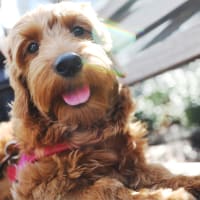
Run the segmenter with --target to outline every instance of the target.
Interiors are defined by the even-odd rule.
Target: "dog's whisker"
[[[86,66],[92,67],[97,69],[98,70],[103,70],[104,67],[106,70],[107,70],[105,66],[106,65],[102,65],[94,63],[87,62],[86,60],[83,60],[83,64]],[[126,76],[123,72],[119,72],[121,71],[117,69],[120,67],[115,67],[114,64],[113,64],[110,69],[115,75],[121,78],[125,78]]]

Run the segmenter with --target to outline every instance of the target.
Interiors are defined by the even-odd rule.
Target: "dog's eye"
[[[84,35],[87,31],[82,27],[78,26],[77,26],[72,29],[72,33],[73,33],[75,37],[79,37]]]
[[[28,53],[33,53],[37,52],[39,48],[39,44],[36,42],[31,42],[28,46],[28,47],[27,49]]]

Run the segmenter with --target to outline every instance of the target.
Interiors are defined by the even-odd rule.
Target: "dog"
[[[144,137],[145,131],[142,125],[138,122],[131,124],[131,114],[135,108],[128,87],[120,84],[113,68],[113,63],[109,55],[111,48],[110,37],[103,24],[98,19],[95,13],[89,5],[85,3],[62,2],[57,4],[41,7],[23,16],[10,32],[5,42],[4,50],[10,75],[10,81],[15,93],[15,99],[12,106],[12,124],[20,154],[20,158],[17,165],[12,166],[15,172],[12,181],[11,192],[13,200],[81,200],[133,200],[149,199],[156,200],[191,200],[200,198],[200,176],[189,177],[180,175],[176,176],[172,174],[162,166],[147,163],[145,156],[145,147],[147,143]]]
[[[4,200],[11,199],[9,188],[11,187],[11,183],[8,178],[6,172],[6,162],[4,162],[6,159],[3,159],[7,157],[7,155],[5,155],[5,151],[4,151],[7,145],[8,144],[13,140],[12,123],[10,122],[2,122],[0,125],[0,200]],[[4,164],[5,163],[5,167]]]

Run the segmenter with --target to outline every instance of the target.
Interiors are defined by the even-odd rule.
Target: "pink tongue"
[[[66,93],[62,95],[63,99],[65,102],[66,103],[72,106],[74,106],[87,102],[90,96],[90,90],[88,85],[86,85],[81,88],[80,88],[68,93]]]

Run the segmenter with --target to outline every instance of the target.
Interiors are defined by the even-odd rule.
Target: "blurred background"
[[[118,78],[121,82],[129,85],[131,89],[133,97],[137,105],[137,109],[133,118],[134,121],[139,119],[146,124],[148,131],[148,137],[150,145],[148,152],[148,159],[152,161],[166,162],[170,163],[174,161],[185,162],[200,162],[200,156],[200,59],[199,61],[200,54],[200,0],[111,0],[92,0],[85,2],[90,2],[106,25],[111,34],[113,42],[112,53],[116,62],[118,74],[124,74],[125,78]],[[3,38],[21,15],[41,4],[55,3],[59,1],[41,0],[0,0],[0,37]],[[8,113],[9,109],[8,103],[14,98],[12,90],[9,86],[8,77],[4,68],[4,57],[0,53],[0,121],[5,121],[9,119]],[[193,169],[200,170],[199,165],[193,165]],[[180,171],[180,167],[174,169],[175,172]],[[77,0],[74,2],[81,2]]]

